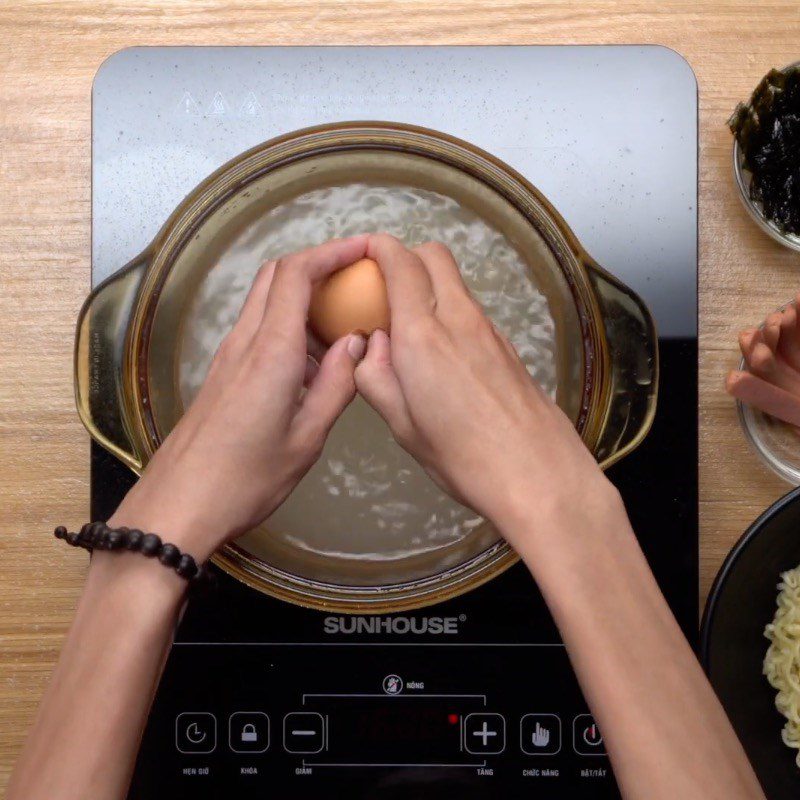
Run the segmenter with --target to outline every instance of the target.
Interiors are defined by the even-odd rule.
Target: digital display
[[[459,723],[459,714],[444,713],[441,709],[417,708],[395,704],[394,708],[386,706],[376,709],[361,709],[354,714],[352,721],[354,733],[360,737],[366,737],[378,746],[384,744],[394,746],[417,742],[425,746],[444,737],[458,741]]]
[[[371,701],[367,699],[350,699],[346,702],[332,703],[325,711],[328,717],[328,742],[327,761],[369,763],[457,763],[465,758],[461,742],[462,723],[465,716],[481,707],[480,703],[457,697],[451,700],[401,697]]]

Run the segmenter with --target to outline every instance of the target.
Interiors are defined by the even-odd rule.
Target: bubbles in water
[[[474,213],[447,196],[411,187],[352,184],[310,191],[270,211],[240,233],[209,272],[193,300],[185,325],[180,364],[179,386],[185,406],[197,393],[219,343],[235,322],[255,274],[264,261],[338,237],[385,230],[411,246],[435,239],[449,246],[470,289],[500,330],[510,339],[530,373],[553,395],[556,385],[554,328],[545,297],[530,280],[524,260],[508,240]],[[358,397],[335,424],[320,460],[265,526],[273,533],[255,532],[247,537],[276,535],[292,546],[349,559],[396,559],[445,547],[466,536],[482,522],[474,513],[446,497],[421,469],[395,442],[379,417]]]

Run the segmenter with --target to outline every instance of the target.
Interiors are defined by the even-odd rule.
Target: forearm
[[[763,798],[759,785],[727,718],[668,607],[640,549],[615,491],[601,488],[589,515],[573,507],[553,509],[533,525],[528,521],[510,522],[507,534],[536,578],[562,635],[586,699],[600,727],[623,795],[628,799]]]
[[[185,590],[185,582],[171,571],[136,554],[98,552],[93,556],[87,582],[60,657],[11,781],[8,800],[82,800],[89,797],[107,800],[125,797],[142,732],[171,641]]]

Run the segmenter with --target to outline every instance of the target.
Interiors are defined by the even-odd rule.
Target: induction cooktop
[[[698,613],[697,416],[697,88],[692,70],[675,51],[655,46],[492,47],[380,47],[134,48],[113,55],[100,67],[93,90],[92,280],[95,285],[143,250],[176,204],[206,175],[243,150],[283,133],[315,124],[346,120],[383,120],[421,125],[455,135],[495,154],[523,174],[553,202],[591,254],[645,299],[660,331],[661,384],[656,422],[641,447],[608,471],[623,497],[647,558],[686,635],[695,643]],[[239,797],[364,798],[517,797],[602,798],[619,796],[601,736],[576,681],[560,637],[531,577],[519,565],[469,594],[416,612],[381,616],[350,616],[307,610],[271,599],[222,574],[213,592],[191,601],[179,627],[146,730],[129,797]],[[92,445],[92,519],[106,519],[132,484],[133,476],[109,454]]]

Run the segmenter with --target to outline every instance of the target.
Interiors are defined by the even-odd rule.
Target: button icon
[[[205,754],[213,752],[216,747],[216,719],[213,714],[206,712],[183,712],[176,717],[176,747],[179,752],[190,754]]]
[[[315,754],[321,752],[325,745],[325,723],[321,714],[314,712],[295,712],[285,715],[283,723],[283,729],[284,747],[287,752],[295,754]]]
[[[576,716],[573,723],[573,747],[576,753],[580,755],[606,755],[602,735],[592,715],[588,714],[582,714]]]
[[[270,741],[270,727],[268,715],[262,712],[234,712],[229,718],[229,746],[232,751],[238,753],[263,753],[268,749]]]
[[[385,694],[394,695],[401,693],[403,689],[403,681],[399,676],[391,674],[385,677],[382,684]]]
[[[560,752],[561,746],[561,720],[556,714],[525,714],[520,721],[520,745],[522,752],[531,755],[554,755]]]
[[[471,713],[465,718],[464,723],[465,749],[472,754],[500,754],[505,748],[505,720],[502,715],[495,713]]]

